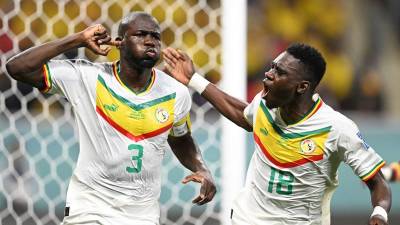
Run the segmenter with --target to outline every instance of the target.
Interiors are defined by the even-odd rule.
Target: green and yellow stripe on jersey
[[[39,90],[44,93],[48,92],[51,88],[52,84],[50,71],[47,63],[43,64],[42,70],[43,72],[43,77],[45,86],[43,89]]]
[[[373,177],[385,164],[385,161],[381,160],[383,161],[381,161],[376,165],[368,172],[364,175],[359,177],[362,179],[362,180],[366,182],[367,181]]]
[[[174,119],[174,108],[176,93],[174,93],[139,104],[135,104],[132,102],[119,95],[107,85],[104,79],[99,74],[96,87],[96,112],[114,128],[127,137],[135,141],[138,141],[156,136],[167,131],[172,127]]]
[[[298,166],[310,162],[315,162],[323,159],[324,151],[324,146],[329,134],[331,126],[315,130],[312,130],[300,133],[290,132],[291,127],[287,127],[286,133],[277,125],[276,125],[268,109],[261,100],[258,110],[253,133],[255,142],[260,148],[265,156],[275,165],[284,168],[289,168]],[[316,113],[313,109],[310,113]],[[321,107],[319,105],[316,110]]]

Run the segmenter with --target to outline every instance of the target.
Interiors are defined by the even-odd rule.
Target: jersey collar
[[[120,63],[121,62],[117,61],[112,64],[113,72],[114,75],[116,79],[120,84],[122,86],[130,92],[138,96],[147,94],[151,89],[154,84],[156,75],[154,68],[152,70],[151,77],[149,81],[147,82],[146,86],[139,91],[136,92],[124,84],[120,78]]]

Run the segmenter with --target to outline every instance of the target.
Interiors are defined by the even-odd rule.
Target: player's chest
[[[254,139],[258,147],[258,148],[269,161],[279,167],[288,168],[295,167],[310,162],[314,162],[323,160],[325,153],[326,144],[331,128],[332,127],[325,127],[313,129],[307,129],[306,131],[296,132],[295,128],[280,127],[274,120],[273,115],[269,114],[260,109],[256,114],[254,126]]]
[[[174,92],[148,98],[142,97],[138,100],[135,96],[125,96],[117,90],[100,78],[96,85],[95,97],[96,101],[96,113],[107,123],[113,127],[113,128],[127,137],[136,141],[141,140],[155,136],[165,132],[171,128],[174,120],[174,108],[176,95]]]

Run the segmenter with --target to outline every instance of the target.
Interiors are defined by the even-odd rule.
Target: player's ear
[[[301,81],[299,85],[297,87],[297,93],[302,94],[306,93],[307,91],[311,86],[311,85],[310,81],[302,80],[304,81]]]
[[[115,38],[115,41],[120,42],[120,44],[116,46],[119,50],[121,46],[121,43],[123,39],[123,38],[119,36]]]

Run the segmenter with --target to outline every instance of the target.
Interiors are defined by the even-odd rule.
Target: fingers
[[[113,46],[119,47],[121,45],[121,41],[117,40],[114,40],[110,39],[106,44]]]
[[[184,178],[181,182],[185,184],[191,181],[199,183],[201,183],[200,193],[196,198],[192,200],[192,203],[200,205],[202,205],[209,202],[214,198],[216,191],[216,190],[215,186],[213,182],[207,179],[202,176],[194,174],[193,174]]]
[[[110,52],[111,48],[111,47],[108,46],[104,48],[102,48],[99,46],[93,43],[89,45],[89,47],[94,53],[105,56]]]
[[[167,48],[162,51],[164,55],[172,60],[173,59],[177,60],[176,61],[180,59],[184,59],[181,55],[176,49],[169,47]]]
[[[175,51],[175,50],[171,48],[167,48],[162,51],[163,55],[163,59],[167,61],[168,59],[170,65],[174,65],[178,62],[180,58],[179,57],[175,57],[175,54],[172,52]]]
[[[183,184],[185,184],[191,181],[199,183],[201,183],[201,181],[195,174],[191,174],[191,175],[185,177],[182,181]]]
[[[193,199],[192,203],[196,204],[201,205],[205,204],[211,201],[214,197],[216,192],[215,187],[214,185],[208,182],[204,184],[203,184],[200,190],[200,192],[199,196],[194,199]]]
[[[179,49],[176,51],[179,53],[180,57],[181,58],[185,60],[190,60],[190,57],[184,52]]]
[[[96,24],[94,28],[95,30],[94,35],[101,35],[107,32],[106,28],[102,25],[101,24],[97,24],[97,26]]]
[[[102,45],[101,44],[109,42],[111,39],[110,35],[107,33],[103,33],[105,34],[98,35],[93,37],[92,40],[96,42],[98,45]]]
[[[171,60],[171,59],[167,57],[163,57],[163,58],[167,65],[169,65],[171,68],[175,67],[177,62],[173,60]]]

